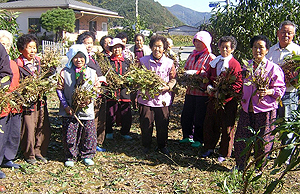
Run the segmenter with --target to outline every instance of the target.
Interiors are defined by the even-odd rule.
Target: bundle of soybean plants
[[[183,68],[178,68],[177,73],[177,83],[182,86],[185,87],[189,86],[190,87],[194,89],[196,89],[203,90],[204,86],[209,82],[208,78],[205,76],[201,75],[201,72],[196,70],[186,70]]]
[[[42,72],[44,72],[48,71],[49,75],[47,76],[51,76],[56,69],[61,63],[61,54],[60,50],[54,47],[46,47],[44,50],[42,55],[41,56],[41,66]]]
[[[38,74],[36,71],[36,76],[28,76],[21,80],[20,79],[20,84],[18,88],[17,88],[12,92],[13,96],[13,98],[18,105],[21,105],[26,107],[30,107],[31,105],[39,100],[48,93],[54,90],[55,88],[56,81],[56,77],[49,77],[49,74],[52,74],[51,70],[49,70]]]
[[[9,82],[10,78],[9,76],[4,76],[0,81],[0,85],[4,85],[1,87],[0,88],[0,114],[3,110],[4,112],[7,107],[17,108],[17,104],[16,100],[11,97],[12,95],[12,94],[9,90],[9,84],[6,84]]]
[[[76,114],[81,108],[84,112],[86,110],[88,105],[92,102],[92,100],[96,98],[97,94],[93,84],[91,80],[87,81],[83,84],[81,84],[77,85],[72,95],[72,107]]]
[[[254,69],[254,65],[255,61],[253,60],[249,65],[248,62],[245,60],[243,60],[243,62],[246,68],[246,71],[245,78],[249,80],[243,84],[247,86],[252,85],[253,85],[257,88],[256,89],[253,94],[254,95],[256,95],[259,90],[265,90],[269,89],[269,85],[271,80],[271,78],[266,70],[265,65],[267,65],[263,62],[261,62],[261,65],[258,65],[256,69]],[[261,96],[260,95],[258,103],[260,103],[263,99],[265,97]],[[280,99],[281,98],[277,99],[280,100]]]
[[[102,73],[106,78],[107,85],[103,86],[100,94],[107,96],[109,98],[111,98],[116,99],[115,92],[116,91],[122,88],[127,87],[125,78],[121,75],[118,74],[112,67],[110,63],[108,58],[104,56],[105,55],[98,50],[95,54],[95,58],[99,65],[101,69]]]
[[[225,108],[226,100],[229,98],[233,98],[238,99],[241,97],[241,93],[236,93],[233,88],[233,83],[234,85],[237,79],[236,75],[234,74],[234,70],[230,68],[226,68],[226,70],[219,75],[213,82],[213,87],[214,87],[213,91],[215,95],[214,96],[213,101],[214,99],[215,109],[216,110],[223,109]]]
[[[125,74],[124,77],[128,86],[129,86],[129,92],[135,92],[139,91],[138,95],[142,97],[144,100],[148,100],[150,98],[154,98],[160,94],[161,89],[165,86],[166,86],[166,82],[158,75],[153,71],[149,70],[144,66],[137,63],[135,63],[130,66],[130,71]]]
[[[292,56],[286,57],[283,64],[281,67],[284,73],[285,80],[286,86],[287,87],[293,86],[298,89],[300,84],[299,81],[300,62],[300,56],[295,54],[294,52],[293,52]]]

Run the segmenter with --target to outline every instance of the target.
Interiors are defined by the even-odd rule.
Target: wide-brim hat
[[[212,40],[212,38],[209,32],[205,31],[198,31],[200,32],[196,33],[193,39],[193,44],[195,39],[196,39],[204,43],[210,53],[211,51],[211,45],[210,47]]]
[[[110,47],[110,51],[111,50],[113,46],[120,44],[121,45],[123,50],[125,49],[125,45],[120,38],[113,38],[109,44],[107,45]]]

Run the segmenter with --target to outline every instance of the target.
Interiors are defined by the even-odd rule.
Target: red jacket
[[[16,62],[12,60],[10,60],[10,68],[12,72],[12,77],[9,89],[10,92],[14,91],[19,85],[19,83],[20,75],[18,66]],[[3,117],[8,116],[9,113],[20,113],[22,112],[22,108],[21,106],[19,110],[15,109],[11,109],[10,105],[8,103],[8,107],[4,110],[1,112],[0,117]]]
[[[230,61],[229,62],[229,68],[234,70],[233,74],[235,75],[237,79],[235,81],[233,85],[232,83],[232,87],[235,93],[240,93],[242,89],[243,84],[242,80],[242,76],[241,71],[242,71],[240,63],[234,58],[232,57]],[[216,80],[217,76],[217,70],[218,69],[210,67],[207,72],[207,76],[209,80],[209,84],[212,85],[213,85],[213,81]],[[225,100],[226,102],[226,103],[233,99],[230,97]],[[223,71],[222,73],[224,73]]]

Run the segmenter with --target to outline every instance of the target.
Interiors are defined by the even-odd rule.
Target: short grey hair
[[[13,36],[9,31],[5,30],[0,30],[0,39],[4,37],[8,38],[11,45],[13,44]]]
[[[279,30],[281,30],[283,26],[288,25],[292,25],[294,28],[296,33],[297,26],[294,22],[287,20],[282,22],[281,22],[279,26]]]

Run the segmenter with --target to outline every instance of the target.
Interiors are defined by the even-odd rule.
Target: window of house
[[[107,23],[104,23],[103,21],[102,26],[102,31],[107,31]]]
[[[28,32],[30,33],[34,33],[41,32],[41,25],[40,18],[28,18]]]
[[[74,28],[75,32],[75,33],[79,33],[79,26],[80,28],[79,23],[79,19],[76,19],[75,22],[75,30]]]
[[[94,32],[98,31],[97,30],[97,22],[95,21],[90,21],[89,24],[89,31]]]

